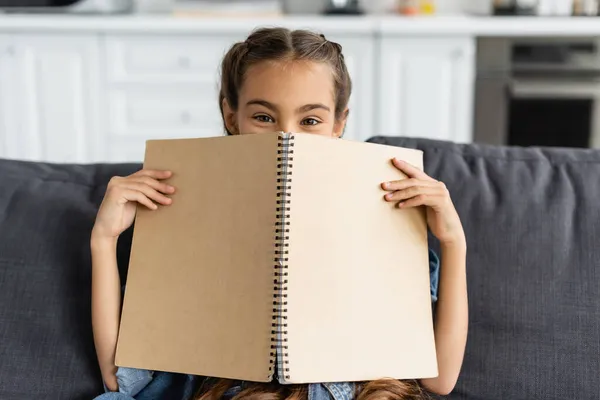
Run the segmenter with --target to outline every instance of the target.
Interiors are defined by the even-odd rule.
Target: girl
[[[439,377],[417,381],[382,380],[364,383],[328,383],[292,386],[241,382],[115,367],[114,358],[120,320],[121,292],[116,257],[116,247],[118,236],[134,222],[136,202],[153,210],[172,204],[171,196],[177,189],[162,182],[172,174],[168,171],[142,170],[129,176],[112,178],[98,213],[91,237],[92,263],[92,322],[97,355],[106,391],[99,399],[138,399],[217,400],[222,398],[240,400],[300,399],[304,400],[397,399],[414,399],[424,397],[426,391],[444,395],[452,391],[460,371],[467,335],[466,242],[461,223],[445,185],[405,162],[393,160],[395,166],[410,179],[381,183],[387,201],[398,203],[400,208],[425,206],[429,229],[440,240],[443,269],[439,277],[439,297],[438,292],[438,257],[430,251],[430,266],[432,301],[436,301],[435,324],[435,338],[439,371]],[[220,106],[226,132],[230,135],[277,131],[302,132],[341,138],[347,121],[351,82],[340,47],[323,36],[306,31],[275,28],[257,30],[243,42],[235,44],[224,57],[221,68]]]

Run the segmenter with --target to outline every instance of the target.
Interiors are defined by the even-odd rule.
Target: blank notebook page
[[[295,133],[292,173],[289,245],[288,328],[286,383],[294,383],[371,380],[384,377],[402,379],[438,376],[431,307],[426,223],[422,209],[401,210],[384,200],[380,183],[405,177],[390,163],[394,155],[422,168],[422,155],[420,151],[339,140]]]
[[[138,368],[249,380],[268,381],[271,374],[270,358],[273,288],[273,234],[276,215],[277,172],[276,159],[278,140],[276,135],[229,137],[148,141],[145,168],[170,169],[174,175],[168,181],[177,188],[172,205],[151,211],[140,208],[137,217],[116,357],[118,365]]]

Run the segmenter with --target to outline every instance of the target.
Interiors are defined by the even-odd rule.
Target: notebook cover
[[[259,135],[195,139],[153,140],[147,142],[144,168],[172,170],[174,175],[167,181],[177,187],[172,205],[153,211],[138,207],[116,356],[116,365],[137,368],[257,381],[269,381],[273,287],[273,252],[277,169],[276,160],[278,137],[272,133]]]
[[[328,138],[307,134],[294,134],[289,216],[290,225],[287,300],[287,365],[289,369],[284,375],[286,383],[353,381],[370,380],[387,377],[400,379],[434,377],[438,375],[431,306],[426,219],[423,208],[400,210],[395,204],[384,201],[380,182],[405,178],[390,162],[393,157],[408,161],[422,170],[422,151],[396,147]]]

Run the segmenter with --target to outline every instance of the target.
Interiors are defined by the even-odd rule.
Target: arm
[[[424,172],[405,162],[394,160],[393,164],[401,171],[405,173],[408,179],[383,183],[383,188],[389,191],[385,196],[386,201],[397,201],[400,209],[425,206],[428,226],[440,242],[442,251],[440,273],[439,292],[434,323],[436,348],[438,365],[438,376],[434,378],[422,379],[421,384],[429,391],[439,394],[447,394],[452,391],[458,378],[463,360],[468,328],[468,309],[466,275],[466,240],[460,219],[453,205],[448,191],[443,183],[433,179]]]
[[[173,187],[159,181],[171,176],[171,172],[163,171],[141,170],[129,176],[112,178],[97,215],[90,242],[92,261],[92,324],[94,340],[99,365],[104,383],[109,390],[114,391],[118,390],[115,361],[115,353],[119,331],[121,302],[121,288],[116,256],[117,240],[121,233],[132,225],[136,213],[137,203],[141,204],[151,210],[157,210],[157,204],[167,205],[171,204],[171,199],[163,194],[171,194],[175,191]]]
[[[459,243],[442,245],[439,291],[434,324],[438,366],[438,377],[421,380],[421,384],[429,391],[439,394],[447,394],[452,391],[456,383],[462,364],[468,329],[468,309],[466,275],[466,243]]]
[[[114,362],[120,319],[120,308],[121,304],[120,281],[116,258],[116,239],[110,238],[104,238],[93,232],[91,241],[92,263],[92,323],[95,347],[103,380],[107,388],[112,391],[118,391],[116,375],[117,368]]]

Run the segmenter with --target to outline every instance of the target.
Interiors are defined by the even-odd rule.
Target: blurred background
[[[600,147],[600,23],[597,0],[162,0],[0,0],[0,157],[38,161],[80,163],[142,161],[146,139],[215,136],[223,132],[217,101],[218,65],[225,51],[236,41],[243,40],[250,31],[260,26],[281,26],[314,29],[341,44],[354,82],[347,138],[361,141],[375,135],[422,137],[457,142],[520,146]]]

